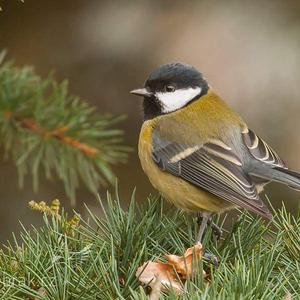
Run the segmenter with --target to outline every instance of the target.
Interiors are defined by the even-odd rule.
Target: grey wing
[[[243,140],[249,151],[252,156],[257,160],[266,164],[270,165],[271,167],[275,167],[286,168],[286,166],[282,159],[279,156],[265,141],[255,134],[252,130],[248,129],[242,133]]]
[[[251,159],[250,161],[249,172],[254,182],[259,186],[263,186],[272,180],[269,175],[268,171],[276,167],[284,169],[287,169],[286,165],[276,152],[262,139],[258,136],[251,130],[247,128],[246,130],[242,132],[242,138],[244,143],[249,151]],[[266,176],[266,171],[268,172]]]
[[[212,141],[203,145],[187,145],[169,141],[160,136],[159,132],[154,131],[153,138],[154,151],[153,152],[153,160],[162,170],[182,179],[225,200],[252,211],[266,218],[271,218],[271,214],[259,197],[257,190],[250,176],[244,172],[242,162],[232,150],[231,148],[219,141]]]
[[[247,147],[251,156],[250,165],[248,171],[251,176],[255,182],[259,181],[263,184],[273,180],[287,185],[290,187],[299,191],[300,189],[300,173],[288,169],[286,165],[283,161],[273,149],[263,140],[259,137],[251,130],[248,129],[242,133],[244,143]]]

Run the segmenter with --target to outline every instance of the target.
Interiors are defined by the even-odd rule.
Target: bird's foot
[[[212,223],[212,219],[209,219],[207,224],[210,226],[213,232],[213,233],[216,237],[217,241],[219,241],[223,233],[222,229],[219,226],[213,222]]]
[[[213,232],[214,236],[216,236],[217,241],[219,241],[222,235],[222,230],[218,225],[213,222],[211,217],[206,218],[208,217],[205,214],[204,216],[200,213],[198,213],[197,216],[197,222],[200,226],[199,233],[201,232],[201,234],[198,234],[198,241],[202,243],[202,239],[205,227],[206,227],[206,224],[210,226]],[[200,241],[199,239],[199,235],[201,239]],[[203,223],[205,223],[204,227],[203,224]]]
[[[210,253],[204,253],[203,255],[203,259],[208,262],[212,264],[213,264],[214,267],[217,267],[219,263],[219,259],[214,255]]]

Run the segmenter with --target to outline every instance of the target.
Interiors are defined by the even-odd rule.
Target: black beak
[[[150,92],[146,90],[148,89],[144,88],[140,88],[142,89],[137,89],[130,91],[130,93],[138,96],[147,97],[151,97],[153,94]]]

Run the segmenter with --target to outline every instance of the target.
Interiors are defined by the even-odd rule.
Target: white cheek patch
[[[180,89],[176,90],[173,92],[160,92],[156,93],[156,96],[161,103],[162,105],[162,112],[164,113],[168,113],[179,109],[183,107],[194,98],[201,93],[201,88],[199,87],[194,87],[196,88],[189,87],[191,88],[184,89]]]

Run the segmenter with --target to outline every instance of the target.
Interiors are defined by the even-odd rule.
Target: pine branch
[[[23,186],[24,178],[29,172],[33,177],[34,190],[37,190],[41,173],[45,174],[47,178],[56,177],[63,181],[67,194],[74,203],[75,192],[82,180],[90,191],[96,194],[100,184],[105,185],[114,181],[114,176],[110,165],[126,161],[128,148],[121,145],[122,141],[122,131],[111,128],[125,117],[113,117],[108,114],[100,114],[91,106],[77,97],[69,95],[67,81],[58,84],[51,75],[44,79],[35,74],[31,67],[16,68],[12,62],[3,62],[4,52],[0,56],[0,145],[5,149],[5,157],[11,157],[15,162],[18,170],[20,186]]]
[[[122,210],[118,194],[114,201],[108,193],[106,209],[100,201],[104,217],[99,217],[88,209],[89,221],[82,220],[76,215],[71,219],[59,208],[57,200],[48,206],[44,203],[31,203],[32,208],[44,212],[44,226],[40,229],[33,228],[30,232],[23,228],[19,237],[14,239],[13,243],[7,245],[0,255],[0,293],[4,296],[0,299],[108,299],[148,299],[146,287],[140,285],[135,275],[137,268],[148,260],[162,259],[164,254],[169,253],[181,255],[187,247],[193,246],[197,223],[190,216],[174,209],[165,210],[162,201],[151,196],[142,207],[136,204],[133,195],[127,210]],[[216,299],[220,300],[235,299],[259,299],[263,300],[276,299],[298,299],[300,292],[300,266],[299,261],[300,237],[300,215],[294,218],[283,208],[275,214],[274,224],[270,226],[258,218],[254,218],[248,214],[243,214],[234,225],[231,232],[226,232],[224,238],[219,242],[214,242],[209,229],[204,242],[207,253],[212,253],[220,258],[219,266],[215,268],[203,260],[203,267],[210,275],[210,281],[204,281],[201,272],[188,279],[181,294],[177,295],[171,291],[162,295],[160,299]]]

